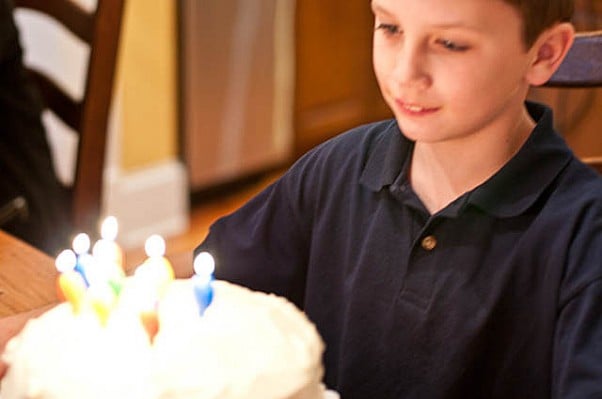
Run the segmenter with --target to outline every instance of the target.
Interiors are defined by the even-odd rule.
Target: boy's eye
[[[459,52],[467,50],[469,47],[465,45],[459,44],[451,40],[445,39],[440,39],[436,41],[438,42],[437,43],[446,49],[452,51]]]
[[[397,34],[401,31],[400,30],[398,26],[391,24],[381,23],[377,25],[376,30],[381,30],[385,32],[385,34],[389,35],[393,35]]]

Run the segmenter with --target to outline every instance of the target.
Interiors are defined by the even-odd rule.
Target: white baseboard
[[[179,160],[173,160],[132,172],[126,172],[115,170],[108,170],[105,177],[104,214],[115,216],[119,222],[119,232],[118,241],[125,249],[143,246],[147,237],[153,234],[158,234],[166,238],[186,231],[189,224],[189,200],[188,181],[185,167]]]

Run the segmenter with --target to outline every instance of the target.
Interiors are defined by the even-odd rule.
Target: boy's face
[[[405,135],[412,140],[432,143],[467,137],[474,134],[504,132],[517,126],[519,116],[524,118],[523,105],[528,86],[525,75],[533,59],[532,51],[526,49],[522,39],[521,15],[511,6],[500,0],[373,0],[372,5],[375,15],[373,59],[375,72],[384,98],[393,111]]]

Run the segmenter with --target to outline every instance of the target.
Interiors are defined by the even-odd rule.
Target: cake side
[[[248,398],[301,398],[302,392],[310,392],[311,398],[319,398],[323,373],[321,358],[324,346],[314,325],[294,305],[283,298],[251,290],[223,281],[214,281],[214,300],[201,319],[198,315],[189,280],[183,280],[171,285],[159,307],[159,317],[160,329],[154,341],[155,368],[156,378],[165,389],[166,398],[204,397],[229,399]],[[180,366],[176,368],[170,367],[176,362]]]
[[[20,398],[42,398],[46,399],[63,398],[131,398],[140,399],[152,397],[150,391],[145,382],[149,380],[151,372],[150,367],[151,352],[150,343],[144,330],[140,324],[131,319],[113,316],[106,326],[101,326],[97,318],[92,314],[84,314],[74,317],[70,304],[64,303],[50,310],[39,317],[28,322],[21,333],[9,341],[2,358],[9,366],[6,374],[0,383],[0,395],[3,399]]]

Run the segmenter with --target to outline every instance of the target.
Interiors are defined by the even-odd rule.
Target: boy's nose
[[[431,78],[428,72],[427,60],[420,48],[405,43],[400,50],[395,60],[395,65],[392,74],[394,79],[397,84],[403,87],[424,88],[428,87],[431,82]]]

